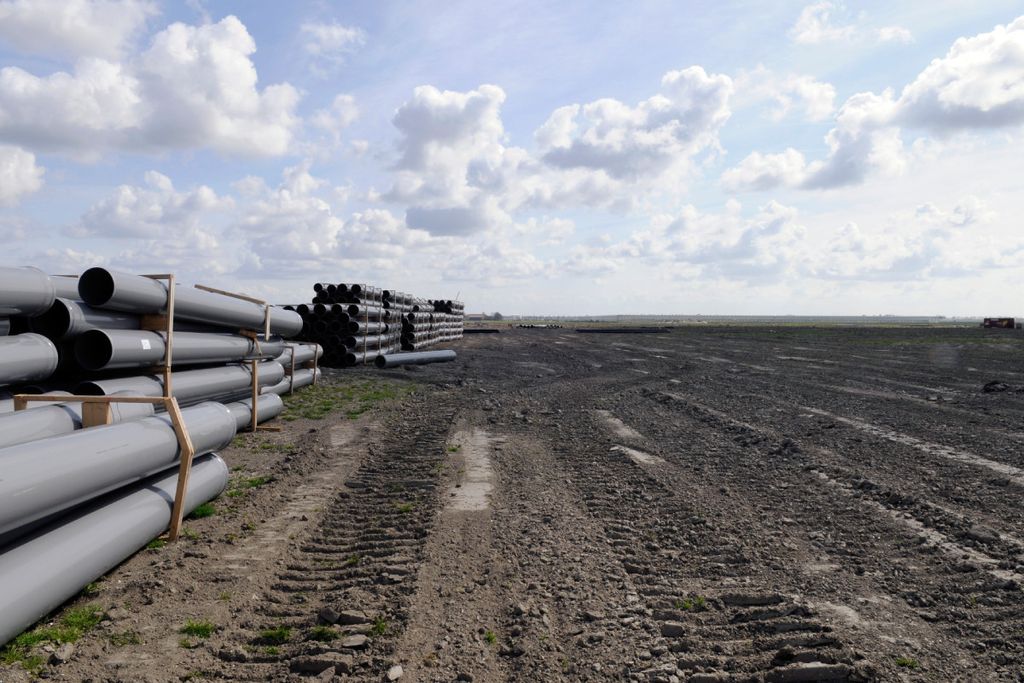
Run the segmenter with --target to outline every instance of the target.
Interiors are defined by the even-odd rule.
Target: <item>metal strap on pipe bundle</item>
[[[178,480],[177,469],[172,469],[118,490],[48,524],[0,551],[0,629],[0,644],[5,643],[149,543],[168,527]],[[228,484],[228,468],[219,456],[212,454],[195,459],[192,467],[183,507],[185,515],[222,493]]]

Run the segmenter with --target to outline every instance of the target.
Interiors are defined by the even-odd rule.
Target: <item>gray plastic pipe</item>
[[[166,284],[162,281],[97,267],[84,271],[79,280],[79,297],[91,306],[132,313],[147,314],[164,312],[167,301]],[[183,286],[176,286],[175,318],[215,325],[261,330],[264,326],[264,311],[262,306],[239,299]],[[270,320],[271,332],[288,337],[298,334],[302,328],[302,319],[297,313],[272,306]]]
[[[353,335],[380,334],[389,332],[389,324],[384,322],[371,322],[367,323],[362,321],[350,320],[347,324],[347,330],[348,334]]]
[[[440,350],[423,352],[392,354],[378,356],[375,361],[375,365],[379,368],[390,368],[404,365],[417,364],[415,365],[433,363],[454,361],[456,358],[456,352],[452,350]]]
[[[10,324],[10,320],[7,318],[0,318],[0,336],[6,336],[10,334],[11,325]]]
[[[52,342],[42,335],[31,333],[0,337],[0,385],[42,380],[51,376],[56,369],[59,358],[57,349]]]
[[[315,354],[317,358],[323,357],[323,347],[318,344],[314,346],[285,343],[286,349],[275,360],[280,363],[285,367],[286,371],[290,370],[291,362],[291,351],[286,350],[289,348],[294,348],[295,360],[296,365],[313,360]]]
[[[19,268],[15,267],[0,267],[0,315],[5,317],[14,315],[33,316],[45,312],[52,304],[56,295],[54,285],[49,276],[36,268],[30,267]]]
[[[314,378],[313,369],[309,368],[295,371],[293,385],[287,378],[274,385],[264,387],[261,391],[262,395],[269,393],[282,395],[288,392],[291,387],[298,389],[312,384]],[[322,374],[318,368],[316,371],[316,378],[319,382]]]
[[[146,545],[168,528],[177,484],[177,470],[170,470],[116,492],[55,521],[0,551],[0,583],[4,588],[0,593],[0,645],[10,640]],[[212,454],[195,460],[190,475],[183,510],[186,515],[203,503],[217,497],[228,485],[228,468],[221,458]]]
[[[179,446],[168,416],[164,415],[82,430],[68,434],[0,449],[0,521],[0,535],[78,504],[177,464],[179,457]],[[181,411],[197,456],[227,446],[236,433],[235,419],[223,404],[208,402]]]
[[[196,370],[172,372],[172,394],[178,399],[179,405],[185,406],[208,400],[234,400],[243,398],[251,392],[252,375],[248,364],[243,364]],[[144,375],[122,378],[94,380],[80,383],[75,389],[75,393],[87,395],[108,395],[120,391],[136,391],[145,396],[159,396],[163,394],[163,383],[161,375]],[[282,381],[285,375],[283,366],[274,360],[258,364],[258,382],[260,387],[272,386]]]
[[[55,290],[56,297],[72,300],[79,300],[78,287],[78,276],[71,276],[51,275],[50,278]]]
[[[268,393],[258,396],[257,423],[260,424],[276,417],[284,410],[284,405],[280,396],[274,393]],[[252,398],[225,404],[236,422],[236,429],[243,429],[251,425]]]
[[[74,348],[75,359],[82,368],[93,371],[150,366],[161,362],[165,354],[165,333],[135,330],[89,330],[76,337]],[[255,357],[271,358],[280,354],[283,348],[283,341],[279,338],[272,338],[268,341],[261,341],[258,347],[251,339],[238,335],[180,332],[174,332],[173,364],[188,364],[238,361]]]
[[[78,401],[55,405],[45,402],[42,408],[34,410],[26,410],[0,415],[0,448],[11,446],[70,433],[82,428],[82,404]],[[112,423],[117,423],[151,416],[155,413],[153,405],[146,403],[115,403],[111,404]],[[135,392],[119,392],[114,395],[140,395]]]
[[[72,339],[88,330],[103,329],[138,330],[140,323],[140,316],[114,311],[105,311],[93,308],[81,302],[58,297],[47,311],[28,321],[30,329],[51,339],[60,340]]]

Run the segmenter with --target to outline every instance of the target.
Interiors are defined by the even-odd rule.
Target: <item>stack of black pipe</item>
[[[373,363],[377,357],[398,352],[421,350],[438,343],[458,339],[462,337],[463,304],[457,301],[424,299],[402,292],[363,284],[321,283],[313,285],[314,293],[311,303],[284,307],[298,312],[304,321],[301,338],[321,345],[324,349],[322,364],[332,367],[344,367]]]

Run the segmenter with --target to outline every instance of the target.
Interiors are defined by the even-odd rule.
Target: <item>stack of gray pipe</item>
[[[113,403],[112,424],[83,429],[81,402],[29,403],[26,410],[13,412],[13,393],[163,396],[163,375],[152,370],[134,373],[163,361],[164,334],[140,330],[142,315],[163,313],[168,295],[162,281],[95,268],[78,278],[49,276],[33,268],[0,268],[0,391],[0,560],[0,645],[7,641],[159,535],[169,524],[180,454],[177,438],[166,414],[156,412],[152,404]],[[227,469],[215,452],[229,443],[239,429],[249,424],[255,409],[258,423],[273,418],[283,410],[281,394],[314,382],[313,370],[303,366],[321,353],[321,348],[284,342],[281,336],[295,336],[303,322],[294,312],[271,308],[271,338],[256,342],[233,332],[264,327],[263,308],[242,300],[178,286],[175,299],[174,368],[170,381],[197,456],[190,480],[184,512],[220,494],[227,484]],[[260,396],[253,406],[251,364],[237,361],[256,358]]]
[[[315,294],[311,303],[287,307],[302,315],[304,325],[301,336],[324,346],[324,365],[343,367],[373,362],[381,356],[392,355],[401,350],[417,351],[439,343],[461,339],[463,327],[463,306],[460,301],[423,299],[401,292],[367,285],[338,283],[316,283],[313,287]]]

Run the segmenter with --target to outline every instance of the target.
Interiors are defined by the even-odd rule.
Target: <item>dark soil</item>
[[[97,604],[108,617],[40,673],[55,680],[130,681],[236,680],[481,681],[1024,681],[1024,338],[1010,330],[695,326],[657,335],[582,335],[559,329],[517,329],[460,340],[456,363],[383,371],[360,369],[335,372],[327,381],[345,386],[370,381],[381,400],[359,410],[338,406],[321,419],[278,420],[284,431],[244,436],[222,455],[234,469],[232,494],[215,501],[215,515],[187,522],[189,537],[159,549],[142,551],[65,609]],[[188,621],[215,627],[206,638],[181,632]],[[19,680],[15,668],[0,669],[0,681]]]

